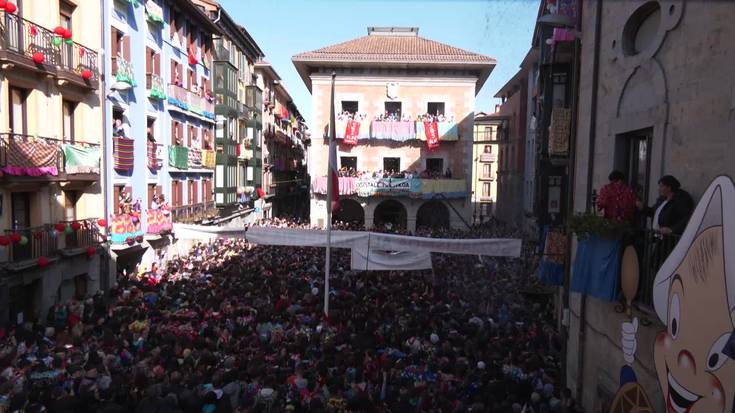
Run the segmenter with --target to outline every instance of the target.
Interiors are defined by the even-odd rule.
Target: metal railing
[[[97,223],[97,219],[93,219],[87,219],[72,221],[61,221],[72,228],[72,232],[64,234],[65,236],[65,249],[77,248],[81,248],[99,245],[99,229]],[[75,230],[75,222],[80,227]]]
[[[148,160],[147,164],[149,169],[156,170],[161,168],[163,164],[163,155],[162,157],[163,146],[162,144],[158,144],[152,141],[147,141]]]
[[[119,54],[112,57],[112,71],[115,75],[117,81],[129,83],[130,85],[135,86],[134,70],[131,63],[126,60]]]
[[[90,70],[92,76],[91,81],[96,81],[98,77],[98,70],[97,63],[98,57],[97,52],[76,42],[68,42],[48,29],[33,22],[11,13],[4,13],[4,17],[0,19],[0,36],[2,40],[0,44],[0,49],[13,52],[32,60],[34,53],[41,53],[44,57],[44,65],[54,66],[59,69],[81,75],[84,70]]]
[[[168,84],[168,96],[173,98],[180,102],[189,106],[188,110],[196,114],[198,109],[204,111],[211,113],[214,113],[214,103],[194,92],[174,84]]]
[[[680,235],[662,235],[652,230],[640,231],[633,244],[639,257],[640,274],[638,290],[636,300],[638,303],[649,307],[653,307],[653,284],[657,273],[680,239]]]
[[[56,254],[58,250],[58,234],[50,223],[45,225],[26,228],[17,228],[14,230],[5,230],[3,235],[11,237],[15,236],[23,238],[18,242],[13,242],[7,247],[8,251],[8,262],[14,263],[46,257],[50,257]]]
[[[208,211],[215,209],[215,202],[213,201],[175,207],[171,209],[171,215],[173,222],[194,221],[203,219]]]
[[[29,168],[56,168],[58,172],[66,172],[64,153],[62,145],[67,144],[90,147],[99,147],[99,144],[75,140],[74,142],[61,140],[56,138],[10,133],[0,133],[0,167],[13,167],[19,170],[19,174],[24,175],[23,171]]]
[[[162,99],[165,98],[165,94],[166,92],[163,79],[159,74],[153,73],[147,73],[146,76],[146,89],[150,91],[150,96]]]

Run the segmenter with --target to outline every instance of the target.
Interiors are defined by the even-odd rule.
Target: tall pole
[[[328,181],[327,212],[327,223],[326,246],[324,296],[324,315],[328,320],[329,308],[329,286],[331,255],[331,238],[333,201],[338,194],[334,194],[335,179],[338,179],[336,175],[336,135],[335,128],[336,124],[335,103],[335,83],[336,73],[332,71],[330,107],[329,149],[329,169],[327,177]]]

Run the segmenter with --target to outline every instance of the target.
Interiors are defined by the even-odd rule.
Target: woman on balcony
[[[662,235],[681,235],[692,213],[694,204],[691,195],[682,189],[679,181],[674,177],[670,175],[665,175],[658,182],[658,187],[659,197],[654,206],[649,208],[638,202],[637,205],[643,212],[646,216],[653,217],[652,225],[652,229]]]

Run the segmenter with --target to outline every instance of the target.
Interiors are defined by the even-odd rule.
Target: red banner
[[[344,143],[351,145],[357,145],[358,141],[358,137],[361,123],[353,120],[348,120],[344,136]]]
[[[437,122],[424,122],[424,126],[427,143],[429,149],[431,150],[435,149],[439,147],[439,143],[438,124]]]

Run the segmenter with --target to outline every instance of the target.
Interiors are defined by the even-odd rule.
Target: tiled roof
[[[392,35],[385,35],[373,36],[369,35],[342,43],[299,54],[293,57],[293,61],[324,61],[357,62],[415,63],[439,63],[494,64],[495,59],[418,36]]]

